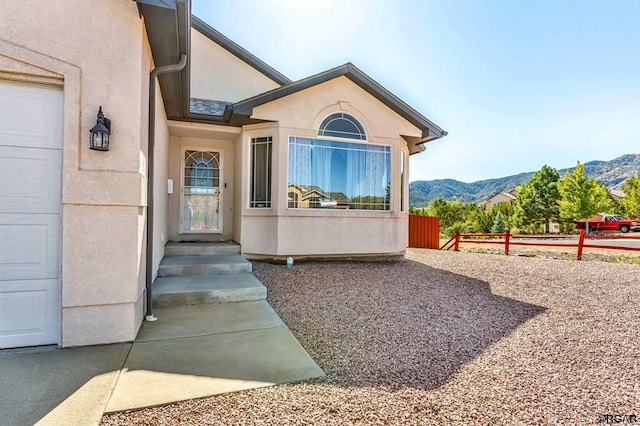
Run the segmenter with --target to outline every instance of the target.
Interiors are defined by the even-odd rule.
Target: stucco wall
[[[230,102],[236,102],[278,87],[278,84],[205,36],[196,30],[192,30],[191,37],[191,97]]]
[[[246,151],[252,137],[273,136],[273,207],[269,209],[250,209],[247,205],[249,187],[247,181],[243,182],[242,228],[241,233],[242,250],[246,255],[301,256],[386,255],[403,253],[407,246],[408,233],[406,213],[400,210],[400,164],[402,150],[408,156],[407,144],[399,135],[419,136],[419,130],[345,77],[335,79],[261,106],[254,109],[253,117],[277,121],[269,124],[245,126],[242,143]],[[391,146],[391,211],[363,211],[332,209],[289,209],[287,199],[288,142],[290,136],[317,138],[317,129],[324,118],[334,112],[345,112],[355,117],[364,126],[367,137],[367,143]],[[243,176],[250,176],[251,164],[246,154],[243,163]],[[405,176],[405,188],[408,188],[408,167]]]
[[[366,217],[358,214],[353,217],[301,216],[287,216],[283,217],[267,216],[244,216],[242,224],[243,232],[242,253],[251,258],[299,256],[304,257],[329,257],[352,256],[395,255],[403,253],[407,246],[407,217]]]
[[[407,246],[407,235],[403,230],[407,226],[406,218],[370,217],[342,217],[338,218],[316,217],[298,217],[281,217],[278,225],[278,255],[286,255],[290,254],[303,255],[369,254],[396,254],[405,250]]]
[[[143,25],[134,2],[127,0],[67,0],[52,2],[32,0],[7,0],[2,2],[0,22],[3,55],[24,62],[28,67],[37,67],[61,75],[64,80],[64,116],[62,239],[62,297],[60,346],[72,346],[133,340],[142,319],[142,291],[140,275],[144,276],[143,257],[146,159],[142,148],[146,145],[147,84],[143,84],[150,66]],[[92,151],[88,149],[89,129],[94,126],[99,105],[112,121],[111,143],[109,152]],[[96,15],[104,24],[96,25]]]

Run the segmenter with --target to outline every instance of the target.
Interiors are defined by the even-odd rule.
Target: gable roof
[[[495,194],[486,201],[489,202],[495,198],[501,195],[506,198],[512,201],[515,200],[516,200],[517,197],[511,193],[507,192],[500,192]]]
[[[233,109],[235,113],[251,116],[254,108],[292,94],[342,76],[346,77],[354,83],[380,101],[386,106],[404,118],[422,131],[422,137],[432,139],[445,136],[447,132],[425,117],[363,72],[350,62],[345,64],[283,86],[234,104]]]
[[[281,73],[258,58],[245,49],[222,34],[207,24],[202,20],[194,15],[191,21],[192,27],[211,40],[216,43],[229,52],[280,85],[290,84],[292,81]]]
[[[625,198],[626,196],[626,194],[621,190],[613,189],[609,189],[610,194],[618,198]]]

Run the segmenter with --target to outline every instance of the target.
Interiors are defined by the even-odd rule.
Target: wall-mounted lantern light
[[[90,149],[102,151],[108,151],[109,147],[109,138],[111,126],[111,120],[104,117],[101,106],[100,105],[99,111],[97,116],[97,120],[96,124],[90,131],[91,134],[90,139]]]

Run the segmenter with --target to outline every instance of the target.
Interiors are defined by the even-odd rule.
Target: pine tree
[[[640,172],[634,176],[627,178],[621,188],[625,195],[621,202],[624,209],[624,212],[627,217],[633,219],[640,219]]]
[[[514,218],[518,224],[526,229],[533,229],[537,226],[544,224],[546,234],[548,231],[548,223],[559,219],[559,203],[560,196],[557,185],[558,185],[559,175],[556,169],[544,165],[533,177],[518,189],[518,194],[514,210]]]
[[[558,187],[562,198],[559,202],[560,210],[560,217],[567,222],[573,222],[579,219],[588,218],[599,212],[608,212],[613,206],[613,204],[608,191],[604,184],[600,183],[594,178],[587,178],[584,171],[584,165],[578,163],[576,167],[573,171],[568,171],[559,182]]]
[[[497,212],[495,216],[491,230],[492,233],[504,233],[506,230],[506,224],[503,216],[501,212]]]

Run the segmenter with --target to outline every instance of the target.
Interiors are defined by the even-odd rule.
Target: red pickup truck
[[[636,231],[640,231],[640,220],[627,220],[617,215],[611,214],[600,213],[587,220],[588,219],[582,219],[576,222],[576,229],[585,229],[587,222],[588,224],[588,230],[599,231],[619,231],[625,233],[631,230]]]

